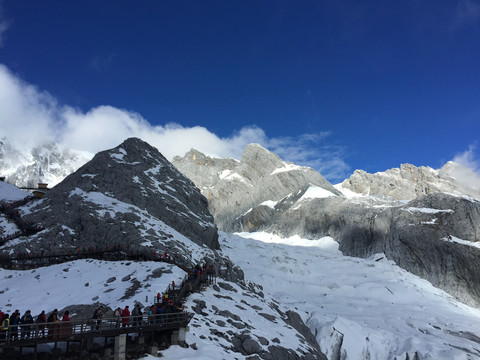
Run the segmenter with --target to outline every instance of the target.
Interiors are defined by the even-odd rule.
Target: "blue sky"
[[[65,145],[93,152],[116,145],[129,135],[139,136],[151,142],[169,157],[195,147],[212,155],[239,157],[245,144],[257,141],[287,160],[314,167],[333,182],[341,181],[356,169],[377,172],[408,163],[439,168],[448,160],[461,159],[475,170],[479,169],[477,144],[480,134],[480,0],[434,1],[333,1],[48,1],[0,0],[0,95],[4,94],[0,110],[0,131],[21,141],[28,133],[24,124],[35,123]]]

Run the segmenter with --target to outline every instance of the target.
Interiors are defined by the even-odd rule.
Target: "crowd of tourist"
[[[109,327],[121,328],[130,327],[136,328],[145,325],[157,325],[173,320],[167,315],[185,311],[178,297],[183,287],[196,283],[198,278],[214,267],[205,265],[196,265],[188,274],[181,286],[176,286],[175,281],[171,282],[163,294],[158,291],[155,303],[148,307],[143,307],[137,302],[131,312],[128,305],[122,309],[118,307],[113,312],[113,317],[105,319],[105,310],[103,306],[96,308],[88,321],[81,322],[81,326],[89,326],[91,331],[97,331],[102,329],[102,323]],[[0,307],[0,344],[24,339],[45,338],[56,340],[68,338],[74,334],[69,310],[65,310],[61,316],[56,309],[47,314],[43,311],[34,317],[29,309],[22,316],[18,309],[11,314],[3,312]],[[166,251],[162,256],[167,257]]]

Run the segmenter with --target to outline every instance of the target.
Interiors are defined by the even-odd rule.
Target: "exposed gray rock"
[[[247,355],[258,353],[262,350],[262,348],[258,343],[258,342],[251,338],[248,338],[243,341],[242,346],[243,350],[245,351]]]
[[[474,197],[480,200],[480,178],[472,171],[458,164],[449,161],[442,169],[438,170],[423,166],[419,167],[409,164],[403,164],[398,168],[394,168],[380,173],[370,174],[362,170],[356,170],[352,176],[341,184],[341,187],[364,195],[389,196],[401,200],[412,200],[419,196],[433,193],[444,192],[456,194],[466,194]]]
[[[342,197],[319,198],[294,204],[274,213],[270,218],[258,219],[254,210],[235,220],[233,227],[238,231],[246,231],[251,223],[257,224],[251,231],[267,231],[287,237],[297,234],[305,238],[316,239],[326,236],[334,238],[340,245],[340,249],[345,255],[367,257],[383,252],[389,258],[405,269],[428,280],[434,285],[443,289],[467,304],[476,305],[480,302],[480,280],[477,275],[480,269],[477,259],[480,254],[480,250],[472,245],[480,240],[480,202],[471,198],[440,193],[434,193],[416,198],[405,205],[374,207],[361,203],[356,203]]]
[[[190,257],[187,248],[180,242],[171,240],[174,236],[171,228],[200,245],[206,245],[212,249],[219,249],[217,229],[209,212],[207,201],[193,183],[183,175],[160,154],[157,149],[136,138],[130,138],[116,148],[98,153],[93,159],[48,192],[41,201],[23,209],[28,220],[45,228],[25,244],[18,244],[22,249],[40,247],[45,251],[57,250],[59,245],[65,248],[86,248],[93,246],[103,248],[117,244],[127,244],[133,247],[150,240],[150,246],[184,258],[187,266]],[[159,220],[169,226],[158,226]]]
[[[265,201],[277,202],[289,194],[308,188],[310,184],[318,186],[336,195],[340,195],[339,191],[332,186],[322,175],[310,168],[297,166],[291,163],[284,162],[281,158],[257,144],[250,144],[245,148],[240,161],[219,159],[213,159],[193,150],[186,154],[184,158],[176,157],[171,162],[198,185],[209,201],[210,209],[215,218],[215,221],[220,230],[231,231],[233,220]],[[264,211],[270,212],[266,207]]]

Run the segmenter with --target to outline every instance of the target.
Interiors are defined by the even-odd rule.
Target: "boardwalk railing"
[[[103,337],[116,336],[122,334],[154,332],[181,328],[187,326],[193,316],[194,313],[182,312],[168,314],[132,316],[126,317],[111,317],[99,319],[78,319],[74,320],[42,323],[10,325],[6,331],[2,330],[0,333],[0,348],[12,346],[24,346],[41,343],[50,343],[60,341],[80,341],[85,338],[92,337]]]
[[[170,256],[164,257],[156,252],[139,247],[130,247],[114,246],[111,248],[98,250],[72,249],[56,252],[29,254],[25,253],[12,255],[3,253],[0,253],[0,267],[7,269],[22,269],[22,270],[41,267],[81,259],[95,259],[115,261],[121,260],[150,261],[162,262],[172,264],[187,272],[191,269],[188,266],[177,261]]]

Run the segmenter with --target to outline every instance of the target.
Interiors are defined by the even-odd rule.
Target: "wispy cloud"
[[[350,168],[344,160],[344,153],[342,148],[328,144],[329,133],[306,134],[299,136],[272,138],[267,135],[264,130],[256,126],[245,126],[226,137],[220,137],[202,126],[188,127],[173,123],[155,126],[151,124],[138,113],[109,106],[95,107],[86,113],[68,106],[62,106],[50,95],[23,81],[4,66],[0,64],[0,134],[19,144],[30,146],[52,139],[69,148],[88,152],[92,154],[116,146],[129,137],[139,137],[157,148],[170,160],[177,155],[184,156],[192,147],[213,157],[227,157],[239,159],[246,145],[250,143],[258,143],[277,154],[285,160],[298,164],[312,167],[320,172],[331,181],[341,181],[348,175]]]
[[[1,46],[2,48],[5,37],[5,34],[9,26],[9,22],[7,21],[5,17],[4,12],[1,1],[0,3],[0,48]]]
[[[476,23],[480,23],[480,2],[476,0],[459,0],[457,3],[457,7],[455,15],[455,21],[454,26],[459,27],[468,24]]]
[[[112,53],[106,56],[102,55],[97,55],[91,58],[87,66],[90,69],[92,69],[98,72],[101,72],[109,68],[112,64],[117,56],[116,53]]]

